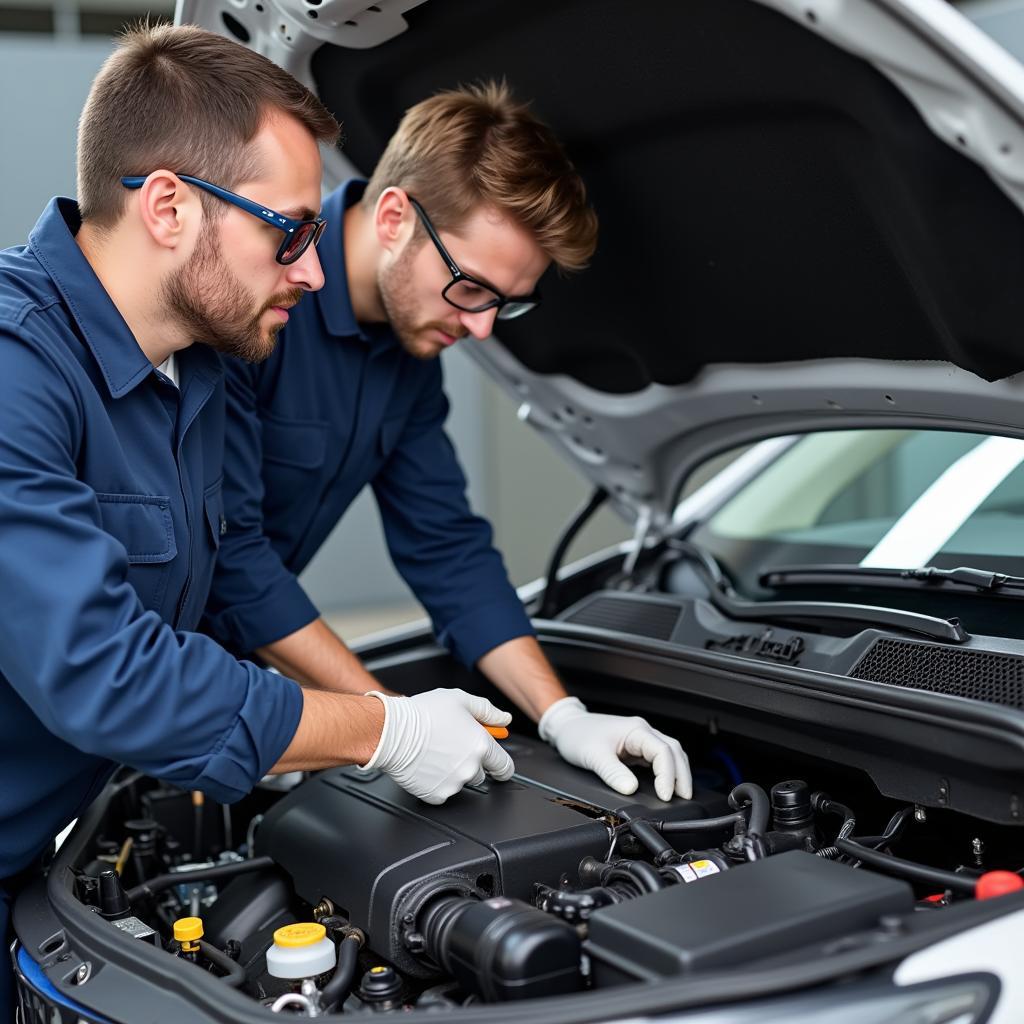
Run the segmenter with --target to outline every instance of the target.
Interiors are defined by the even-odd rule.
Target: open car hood
[[[930,426],[1024,436],[1024,386],[1012,376],[1024,368],[1024,69],[942,0],[555,0],[541,4],[502,0],[269,0],[224,10],[203,0],[179,0],[178,17],[244,40],[313,85],[345,126],[345,156],[330,154],[328,177],[371,169],[405,109],[436,90],[485,77],[504,77],[556,130],[584,177],[601,221],[600,245],[589,271],[543,282],[544,306],[519,322],[500,323],[496,342],[464,347],[521,405],[521,413],[625,513],[657,533],[668,527],[681,482],[696,464],[718,451],[771,435],[850,426]]]

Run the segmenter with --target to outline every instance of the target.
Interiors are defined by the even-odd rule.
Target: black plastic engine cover
[[[735,967],[801,947],[875,928],[883,914],[905,914],[913,909],[913,890],[906,882],[839,864],[802,851],[791,851],[596,911],[590,919],[588,940],[585,947],[591,958],[597,985],[610,985],[682,975],[701,970]]]
[[[596,816],[627,804],[647,804],[662,818],[689,819],[724,813],[724,798],[712,793],[697,794],[697,799],[666,804],[656,798],[647,774],[640,791],[627,799],[604,787],[595,776],[567,765],[546,743],[518,738],[503,744],[516,761],[517,774],[512,781],[467,788],[438,808],[421,802],[397,787],[388,776],[348,768],[330,769],[308,780],[269,810],[257,833],[257,853],[271,856],[292,878],[298,895],[313,905],[326,896],[353,923],[367,932],[370,945],[402,970],[422,977],[431,973],[419,958],[411,957],[402,940],[403,917],[415,913],[429,897],[446,891],[483,898],[500,895],[531,901],[535,882],[556,886],[563,871],[573,873],[584,856],[604,857],[609,845],[608,827]]]

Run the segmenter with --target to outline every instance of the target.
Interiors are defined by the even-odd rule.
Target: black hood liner
[[[544,281],[545,306],[519,322],[500,325],[500,338],[522,363],[540,373],[564,373],[600,390],[621,393],[689,380],[705,363],[783,361],[832,356],[947,360],[990,380],[1024,369],[1024,216],[977,165],[936,138],[901,92],[866,62],[840,50],[786,17],[746,0],[544,0],[433,0],[408,12],[409,31],[376,49],[360,51],[323,46],[313,62],[322,98],[345,124],[346,151],[359,168],[371,170],[405,109],[441,88],[501,76],[554,127],[585,179],[602,224],[599,248],[589,271]]]

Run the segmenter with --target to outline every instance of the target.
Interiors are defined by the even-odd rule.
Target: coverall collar
[[[335,336],[365,335],[356,319],[349,294],[344,249],[344,216],[347,209],[359,200],[365,190],[367,182],[359,179],[351,179],[330,194],[324,204],[323,215],[328,222],[317,250],[325,279],[325,286],[314,295],[319,306],[328,332]]]
[[[344,214],[351,206],[360,200],[368,183],[361,179],[350,179],[328,196],[324,204],[323,214],[328,222],[317,250],[325,278],[325,286],[314,295],[328,333],[336,337],[356,337],[370,344],[375,352],[399,344],[389,324],[360,324],[356,318],[349,293],[344,248]]]
[[[47,272],[64,301],[95,360],[112,397],[118,399],[129,393],[155,369],[74,239],[82,222],[78,206],[73,199],[55,197],[49,202],[29,235],[29,246]],[[177,353],[180,381],[182,392],[192,369],[216,378],[222,373],[217,354],[205,345],[198,344]]]
[[[75,239],[81,220],[77,203],[69,198],[56,197],[49,202],[29,236],[29,245],[58,289],[96,361],[113,398],[121,398],[153,371],[153,365],[142,350],[121,314],[99,280]]]

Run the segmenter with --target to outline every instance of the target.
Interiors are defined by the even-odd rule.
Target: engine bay
[[[96,915],[96,928],[113,927],[161,949],[185,971],[203,970],[278,1013],[313,1017],[340,1012],[428,1012],[585,992],[792,962],[888,941],[986,893],[1020,885],[1017,829],[882,798],[865,779],[793,752],[746,752],[743,779],[729,754],[698,753],[693,800],[658,801],[647,774],[633,797],[621,797],[529,735],[505,741],[518,769],[512,781],[468,788],[438,808],[420,803],[381,774],[340,767],[305,778],[267,779],[247,800],[228,808],[132,773],[119,781],[89,846],[92,856],[75,867],[75,893]],[[805,777],[774,778],[766,774],[773,766],[806,768]]]

